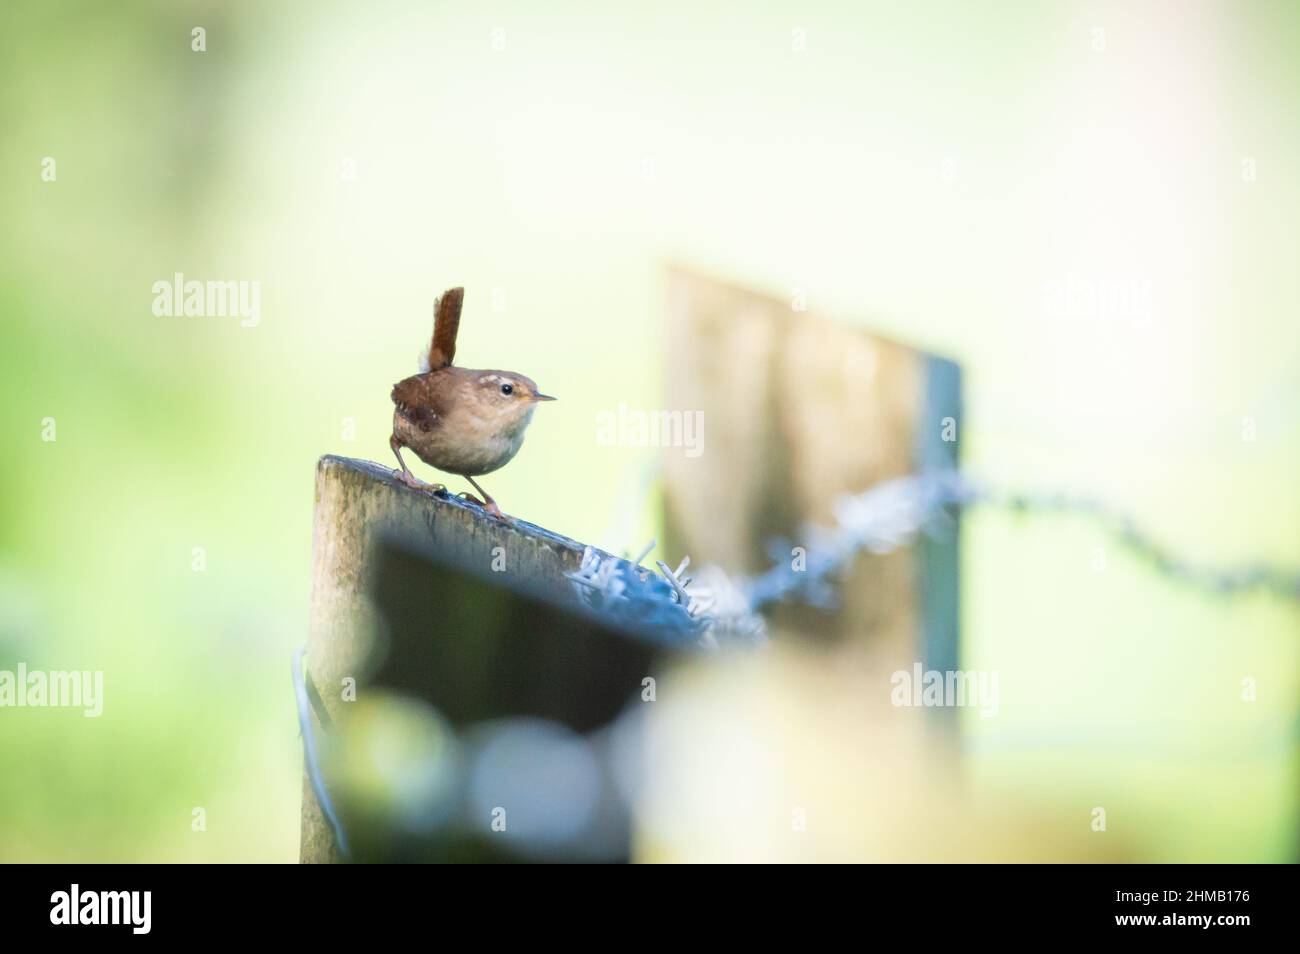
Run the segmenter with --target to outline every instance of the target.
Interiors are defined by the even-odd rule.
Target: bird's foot
[[[514,519],[508,515],[504,514],[494,500],[490,498],[485,502],[468,492],[462,492],[457,495],[461,499],[474,504],[484,509],[489,515],[506,523],[514,523]]]
[[[446,492],[446,486],[439,483],[428,483],[421,480],[408,471],[394,471],[394,478],[399,482],[413,489],[431,493]]]

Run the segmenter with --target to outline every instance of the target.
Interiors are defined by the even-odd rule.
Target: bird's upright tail
[[[436,300],[434,308],[435,314],[434,331],[424,371],[436,370],[451,365],[454,357],[461,310],[463,305],[464,291],[463,287],[456,287],[448,290]]]

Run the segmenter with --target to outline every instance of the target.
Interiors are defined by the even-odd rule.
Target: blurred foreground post
[[[327,456],[320,459],[316,474],[311,607],[307,651],[307,674],[330,723],[336,721],[344,705],[345,680],[360,684],[374,663],[370,661],[372,636],[386,629],[371,598],[385,541],[402,541],[455,553],[458,564],[488,572],[505,560],[512,582],[567,595],[573,587],[564,574],[579,568],[583,549],[578,543],[519,520],[510,526],[486,517],[478,508],[457,499],[417,492],[394,481],[391,469],[370,462]],[[300,861],[309,863],[341,861],[331,830],[322,814],[309,781],[304,779]],[[425,577],[422,591],[430,618],[440,613],[438,579]],[[312,714],[318,736],[322,734],[320,709]]]

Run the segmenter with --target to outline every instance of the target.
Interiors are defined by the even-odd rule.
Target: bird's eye
[[[514,389],[512,384],[507,383],[502,385],[500,389],[502,394],[506,395],[510,395],[513,393]]]

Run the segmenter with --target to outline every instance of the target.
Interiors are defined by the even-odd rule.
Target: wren
[[[402,448],[409,448],[425,463],[437,469],[467,479],[483,498],[483,502],[467,493],[460,496],[484,507],[490,515],[508,520],[491,496],[473,479],[497,470],[514,458],[520,448],[537,403],[556,399],[539,392],[533,380],[518,373],[495,370],[475,370],[452,366],[465,289],[459,287],[448,290],[436,301],[433,338],[421,372],[397,383],[390,394],[395,407],[390,445],[401,466],[394,477],[411,488],[432,492],[445,491],[445,485],[422,482],[411,473],[401,455]]]

